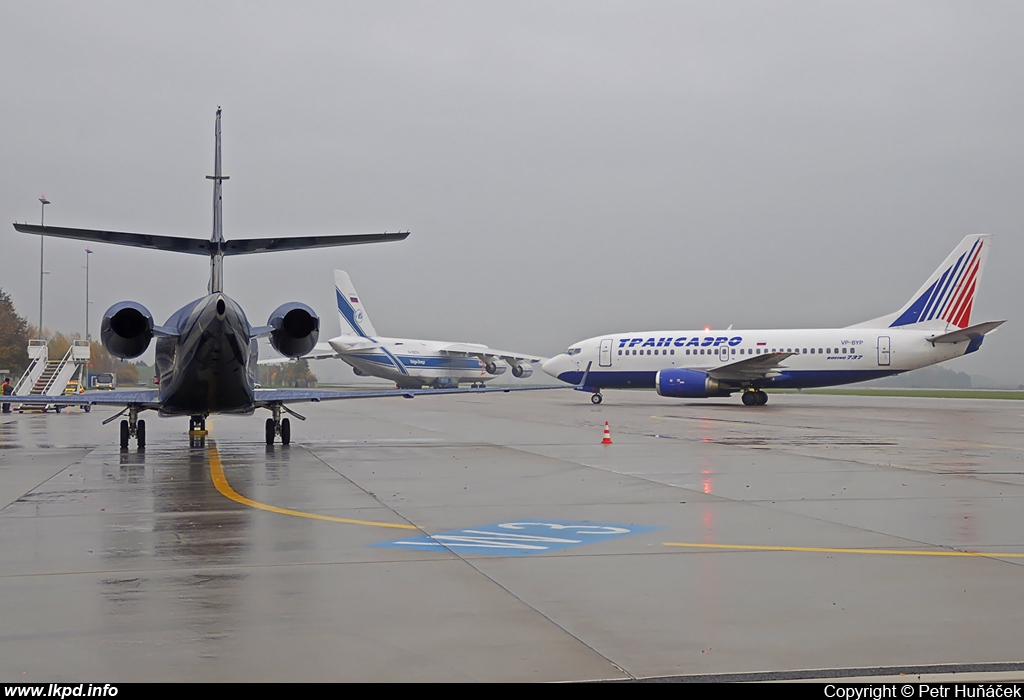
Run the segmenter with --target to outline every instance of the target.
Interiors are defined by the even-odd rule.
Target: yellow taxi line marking
[[[823,553],[893,555],[950,557],[1024,558],[1024,553],[978,552],[915,550],[836,548],[760,545],[664,542],[664,546],[694,548],[763,551],[808,552]]]
[[[211,475],[214,485],[222,495],[236,502],[250,507],[280,514],[339,523],[408,530],[420,530],[416,525],[359,520],[329,516],[281,508],[261,503],[245,497],[235,491],[227,481],[215,442],[211,441],[208,451]]]

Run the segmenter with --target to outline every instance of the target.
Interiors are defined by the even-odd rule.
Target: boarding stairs
[[[77,373],[80,378],[84,378],[84,370],[90,359],[90,349],[87,341],[74,340],[64,357],[59,360],[49,360],[46,341],[31,339],[28,350],[31,363],[15,388],[14,396],[35,396],[62,397],[68,384]]]

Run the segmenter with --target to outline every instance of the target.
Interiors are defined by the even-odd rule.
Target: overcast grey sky
[[[636,329],[714,327],[812,327],[846,325],[897,310],[966,233],[992,233],[993,248],[972,320],[1010,319],[977,354],[946,364],[951,369],[1024,383],[1021,259],[1024,170],[1024,4],[1012,2],[393,2],[8,2],[1,3],[0,209],[8,221],[39,222],[39,194],[48,195],[47,224],[206,237],[210,234],[214,112],[223,105],[225,234],[236,237],[412,230],[403,243],[227,259],[225,287],[258,325],[283,301],[304,301],[320,312],[325,337],[338,333],[331,288],[334,267],[348,270],[379,332],[387,335],[468,341],[549,355],[586,336]],[[209,264],[202,258],[95,244],[91,264],[92,334],[105,308],[122,299],[139,300],[160,321],[205,291]],[[46,327],[80,333],[84,325],[84,245],[50,238],[46,243]],[[38,314],[39,238],[3,231],[0,283],[33,324]]]

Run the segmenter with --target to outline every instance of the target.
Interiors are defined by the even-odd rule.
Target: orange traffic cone
[[[604,431],[604,435],[601,444],[609,444],[607,445],[613,444],[610,435],[610,430],[609,423],[610,422],[606,421]]]

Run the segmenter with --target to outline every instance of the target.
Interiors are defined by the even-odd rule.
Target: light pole
[[[89,248],[85,248],[86,258],[86,263],[85,267],[86,273],[86,286],[85,301],[86,305],[85,310],[85,340],[89,341],[91,337],[89,330],[89,261],[90,263],[89,256],[94,252]]]
[[[91,348],[89,326],[89,261],[89,256],[94,252],[89,248],[85,248],[86,258],[86,283],[85,306],[85,340],[90,350],[90,355],[83,372],[83,388],[88,388],[89,375],[88,364],[91,360]]]
[[[40,291],[39,314],[39,325],[38,330],[39,336],[39,340],[43,340],[43,279],[44,273],[44,244],[45,236],[40,236]],[[51,203],[43,194],[39,199],[41,206],[41,227],[45,227],[45,206]]]

